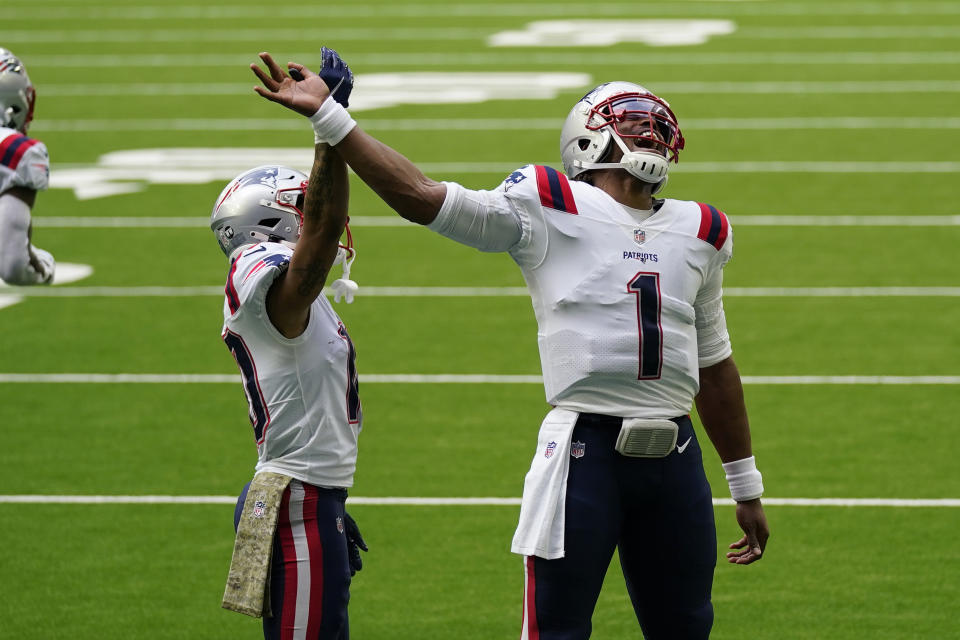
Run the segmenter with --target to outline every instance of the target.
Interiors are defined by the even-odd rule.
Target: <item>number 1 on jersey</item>
[[[627,285],[627,292],[635,294],[637,301],[637,316],[639,339],[638,357],[639,355],[638,380],[651,379],[660,379],[662,369],[662,344],[660,274],[653,272],[638,272]]]

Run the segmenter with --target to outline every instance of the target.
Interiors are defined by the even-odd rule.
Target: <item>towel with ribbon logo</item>
[[[546,415],[539,432],[538,448],[525,479],[519,522],[512,543],[511,551],[518,554],[536,556],[547,559],[564,557],[564,532],[566,487],[570,461],[570,446],[573,430],[579,414],[573,411],[555,408]]]

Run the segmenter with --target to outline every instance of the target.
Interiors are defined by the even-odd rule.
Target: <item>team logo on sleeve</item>
[[[571,448],[571,456],[574,458],[582,458],[585,453],[585,443],[578,441],[572,443]]]
[[[521,182],[528,177],[524,174],[523,174],[521,170],[517,170],[512,173],[504,180],[505,190],[509,190],[513,186]]]
[[[551,458],[555,452],[557,446],[557,442],[552,441],[547,444],[546,449],[544,453],[544,458]]]

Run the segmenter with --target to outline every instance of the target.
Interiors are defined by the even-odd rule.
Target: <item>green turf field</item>
[[[34,207],[34,242],[64,262],[93,266],[89,278],[39,291],[0,291],[0,423],[7,439],[0,453],[0,639],[216,639],[260,637],[259,622],[219,608],[233,541],[231,498],[251,475],[255,452],[235,364],[219,338],[225,262],[205,222],[217,193],[256,150],[309,171],[312,133],[296,116],[255,96],[249,66],[260,50],[315,66],[322,43],[338,49],[356,73],[359,124],[416,161],[433,177],[491,189],[522,163],[559,164],[558,130],[570,106],[594,84],[618,78],[639,82],[671,101],[688,141],[664,195],[714,204],[729,214],[736,236],[735,256],[726,271],[727,317],[747,399],[772,535],[764,561],[748,567],[717,565],[714,638],[823,639],[960,638],[960,476],[957,472],[960,357],[960,210],[960,3],[934,0],[587,2],[529,0],[514,2],[343,0],[335,4],[102,0],[3,0],[0,42],[22,58],[39,93],[32,134],[51,150],[53,186]],[[410,225],[397,225],[390,210],[354,178],[351,211],[359,256],[352,275],[368,294],[337,308],[357,345],[364,424],[354,498],[518,498],[546,406],[540,384],[533,313],[519,272],[507,256],[480,254]],[[384,505],[372,500],[349,507],[371,548],[352,589],[351,628],[357,640],[519,637],[523,566],[509,551],[517,505]],[[494,46],[493,36],[541,21],[605,20],[622,42],[588,45]],[[593,620],[597,640],[641,637],[615,559]],[[650,45],[626,20],[702,20],[721,30],[698,44]],[[362,108],[361,94],[395,73],[455,74],[410,99],[379,90],[387,106]],[[203,504],[72,504],[49,496],[213,496]],[[730,504],[717,503],[718,558],[739,535]],[[776,504],[795,498],[882,499],[872,506]],[[718,458],[709,450],[704,461],[717,498],[728,497]],[[470,82],[492,94],[454,103],[445,91]],[[489,383],[380,376],[518,376]],[[505,90],[509,77],[480,74],[542,74]]]

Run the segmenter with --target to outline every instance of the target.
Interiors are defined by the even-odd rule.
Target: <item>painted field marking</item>
[[[432,71],[401,72],[360,74],[356,77],[357,89],[351,95],[351,111],[358,111],[402,105],[482,103],[493,100],[542,100],[555,98],[562,92],[579,91],[593,83],[590,74],[576,72],[496,71],[462,71],[454,72]],[[164,83],[46,84],[43,88],[43,95],[54,97],[111,96],[253,95],[251,83]]]
[[[278,164],[309,169],[313,161],[312,150],[306,147],[163,147],[114,151],[102,154],[94,165],[56,165],[50,179],[50,188],[72,189],[77,198],[84,200],[143,191],[149,184],[205,184],[218,181],[228,181],[251,166]],[[761,174],[767,173],[830,174],[960,174],[960,161],[784,161],[768,160],[764,161],[688,162],[680,164],[674,171],[684,173],[738,173]],[[419,169],[429,175],[490,174],[501,178],[531,161],[523,162],[510,161],[490,162],[421,162]],[[552,164],[544,162],[533,159],[534,164]]]
[[[513,17],[637,16],[637,4],[627,2],[599,2],[586,5],[582,2],[512,3],[350,4],[288,4],[280,6],[240,6],[220,7],[147,5],[136,7],[99,4],[80,7],[44,6],[40,4],[59,0],[30,0],[28,7],[4,7],[4,17],[8,20],[138,20],[173,19],[204,20],[278,18],[382,18],[489,17],[493,15]],[[654,13],[665,16],[710,15],[782,16],[897,15],[960,15],[960,7],[954,2],[942,1],[892,2],[837,2],[825,3],[779,2],[775,3],[720,1],[712,3],[660,3]]]
[[[707,53],[647,51],[643,53],[645,63],[658,66],[677,65],[717,66],[746,65],[953,65],[960,62],[960,51],[876,51],[758,52],[752,51]],[[165,67],[220,67],[245,66],[256,59],[249,54],[172,53],[142,54],[132,53],[128,55],[106,54],[39,54],[29,57],[29,67],[80,68],[123,66],[130,68]],[[408,52],[374,53],[358,53],[350,56],[350,63],[356,67],[367,66],[382,68],[409,67],[453,67],[498,66],[515,63],[515,55],[494,51],[469,53],[447,52],[443,54]],[[636,54],[607,51],[556,52],[546,53],[532,51],[523,55],[524,65],[630,66],[636,64]],[[288,54],[287,58],[305,63],[309,67],[317,58],[317,51]]]
[[[960,297],[960,287],[913,287],[897,286],[890,287],[729,287],[724,289],[725,297]],[[136,286],[132,287],[112,286],[78,286],[47,288],[30,287],[26,288],[0,287],[0,293],[25,297],[61,298],[121,297],[221,297],[225,294],[221,285],[207,286]],[[361,286],[357,293],[359,297],[526,297],[530,294],[526,287],[456,287],[434,286]],[[322,293],[328,296],[333,295],[325,288]]]
[[[960,80],[900,80],[878,81],[846,80],[816,81],[661,81],[651,80],[645,86],[661,95],[698,94],[810,94],[832,95],[847,94],[960,93]],[[251,83],[218,83],[214,82],[172,83],[91,83],[79,84],[53,83],[45,85],[43,91],[45,97],[99,97],[110,96],[147,97],[236,95],[241,96],[252,94]],[[448,100],[441,84],[431,85],[434,90],[440,90],[443,100],[407,86],[401,92],[395,87],[378,88],[357,92],[358,105],[350,107],[355,111],[404,104],[473,103],[494,99],[545,99],[557,96],[560,88],[555,88],[547,95],[540,91],[539,83],[534,82],[521,93],[516,92],[523,84],[507,87],[491,83],[467,86],[457,93],[462,99]],[[591,84],[587,74],[562,74],[563,86],[570,85],[569,92],[579,91]],[[463,76],[469,72],[442,74],[468,82]],[[501,74],[490,72],[487,76],[507,76],[509,72]],[[483,89],[497,92],[496,96],[487,95]],[[440,72],[422,72],[422,74],[440,74]]]
[[[150,495],[42,495],[13,494],[0,496],[0,504],[58,504],[89,505],[116,504],[132,505],[139,504],[168,504],[235,505],[237,500],[235,496],[198,495],[194,496]],[[767,506],[821,507],[882,507],[905,508],[960,508],[960,499],[833,498],[763,498],[762,502]],[[522,500],[517,497],[371,497],[351,496],[347,498],[348,505],[396,506],[519,506]],[[734,506],[735,502],[728,498],[712,498],[714,506]]]
[[[960,129],[960,117],[915,117],[909,118],[871,117],[846,117],[788,118],[739,118],[683,119],[682,124],[684,130],[717,131],[744,130],[874,130],[907,129],[928,130]],[[221,119],[211,118],[189,119],[168,119],[141,119],[119,120],[95,119],[41,121],[31,125],[31,133],[56,132],[85,133],[138,131],[304,131],[304,122],[291,119]],[[361,122],[362,128],[368,131],[559,131],[563,118],[536,118],[512,120],[482,119],[422,119],[365,119]],[[956,61],[960,65],[960,54]]]
[[[63,384],[234,384],[242,382],[239,374],[96,374],[72,373],[44,374],[4,373],[0,375],[0,383]],[[812,376],[741,376],[742,383],[748,385],[960,385],[960,376]],[[542,375],[441,374],[360,374],[359,380],[364,383],[413,384],[542,384]]]
[[[607,46],[623,43],[641,42],[650,46],[696,45],[706,43],[712,36],[729,36],[740,39],[758,38],[783,40],[792,39],[843,39],[960,38],[960,27],[945,25],[777,27],[762,26],[738,28],[731,20],[677,19],[626,19],[606,20],[590,19],[540,20],[528,23],[521,29],[500,31],[487,36],[486,43],[492,47],[523,47],[558,48]]]
[[[960,226],[960,215],[920,216],[905,213],[901,215],[767,215],[738,215],[730,217],[735,226],[806,227],[860,226],[925,227]],[[35,227],[54,228],[209,228],[209,217],[152,217],[124,216],[110,217],[34,216],[32,220]],[[350,225],[356,227],[391,227],[420,228],[421,226],[395,215],[373,216],[350,216]]]

